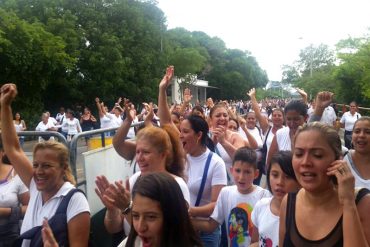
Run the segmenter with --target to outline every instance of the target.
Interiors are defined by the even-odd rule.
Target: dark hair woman
[[[191,223],[188,213],[187,205],[181,192],[179,185],[171,175],[164,173],[155,172],[139,178],[135,184],[132,193],[132,225],[130,233],[127,239],[122,242],[118,247],[130,247],[137,246],[136,244],[140,243],[144,246],[161,247],[168,247],[177,246],[181,247],[198,246],[202,245]]]

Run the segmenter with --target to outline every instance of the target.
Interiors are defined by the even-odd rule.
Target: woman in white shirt
[[[69,160],[68,150],[63,144],[56,142],[46,142],[38,143],[34,149],[32,163],[21,148],[16,133],[12,118],[11,103],[15,98],[17,94],[16,84],[6,84],[1,87],[1,113],[2,125],[7,131],[2,132],[2,138],[4,149],[8,156],[15,170],[23,182],[30,189],[30,201],[22,224],[21,233],[26,232],[34,227],[41,226],[45,220],[45,218],[50,219],[55,215],[56,211],[62,200],[70,190],[74,189],[75,180],[73,176],[68,162]],[[66,213],[67,219],[67,234],[70,247],[82,247],[87,246],[89,237],[90,221],[90,215],[88,202],[84,195],[77,191],[70,199]],[[29,247],[31,240],[23,240],[22,247]]]
[[[208,147],[213,149],[214,145],[212,141],[208,136],[209,127],[206,121],[201,117],[194,115],[190,115],[184,120],[182,122],[180,126],[180,138],[187,156],[187,175],[188,179],[187,183],[190,193],[190,202],[189,215],[193,217],[199,217],[208,218],[212,213],[216,204],[217,199],[221,190],[227,183],[226,167],[224,162],[221,157],[211,151]],[[218,246],[219,244],[221,234],[219,227],[212,233],[201,233],[201,239],[204,246]]]

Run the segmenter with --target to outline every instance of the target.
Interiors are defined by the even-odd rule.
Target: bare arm
[[[88,212],[84,212],[77,215],[71,219],[68,223],[68,234],[69,242],[71,247],[87,247],[88,245],[89,236],[90,228],[90,215]]]
[[[251,245],[249,246],[254,246],[258,247],[259,238],[259,234],[258,229],[257,227],[253,226],[253,230],[251,238]]]
[[[198,219],[192,218],[191,220],[194,227],[197,230],[205,232],[209,232],[209,233],[214,231],[219,225],[219,223],[213,219],[211,218],[210,218],[207,220]]]
[[[211,196],[211,202],[208,204],[202,206],[196,207],[191,207],[189,210],[189,215],[195,217],[209,217],[212,213],[216,204],[217,199],[220,192],[224,185],[214,185],[213,187],[212,185]]]
[[[173,124],[171,120],[171,113],[167,103],[167,95],[166,91],[171,82],[172,79],[174,74],[174,66],[170,66],[166,68],[166,73],[162,79],[159,85],[158,106],[158,114],[157,114],[160,120],[160,124],[162,125],[169,124]]]
[[[27,128],[26,124],[24,120],[21,120],[22,126],[22,131],[25,131]]]
[[[103,118],[105,114],[102,109],[102,104],[101,106],[100,100],[99,98],[95,98],[96,105],[99,113],[99,117],[102,118]]]
[[[260,124],[263,134],[265,134],[268,129],[270,126],[267,119],[261,114],[258,103],[256,99],[255,94],[256,93],[255,88],[252,88],[248,93],[248,94],[250,97],[252,105],[252,108],[255,113],[257,119]]]
[[[245,133],[249,143],[250,148],[255,149],[259,148],[258,147],[258,144],[254,137],[253,137],[247,129],[246,127],[246,123],[245,119],[242,119],[241,117],[240,122],[240,126]]]
[[[15,170],[25,185],[29,188],[31,180],[33,176],[33,171],[32,164],[20,146],[17,134],[13,123],[12,114],[11,103],[15,98],[17,94],[17,89],[15,84],[6,84],[1,87],[1,111],[2,129],[7,131],[2,131],[2,139],[4,150],[12,164]]]
[[[131,109],[130,105],[128,101],[124,103],[128,105],[125,106],[126,110],[126,118],[118,129],[112,140],[113,145],[117,153],[124,158],[128,160],[132,160],[134,158],[136,150],[136,143],[132,141],[126,139],[128,133],[132,123],[134,115],[134,111]]]
[[[368,246],[370,245],[370,215],[368,211],[370,207],[370,196],[368,195],[367,195],[358,203],[357,208],[358,213],[362,226],[367,242]]]
[[[267,167],[266,167],[267,169],[270,165],[271,160],[273,155],[279,151],[277,141],[276,135],[275,135],[270,146],[268,154],[266,160]]]

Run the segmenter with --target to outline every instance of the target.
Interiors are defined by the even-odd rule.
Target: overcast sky
[[[359,37],[367,33],[370,26],[370,0],[226,0],[158,0],[159,6],[164,12],[167,17],[168,28],[183,27],[190,31],[202,31],[213,37],[217,36],[225,42],[227,47],[250,51],[256,58],[262,69],[266,70],[270,80],[281,80],[281,65],[286,64],[291,64],[298,59],[299,51],[311,44],[315,45],[323,43],[333,47],[338,41],[350,37]]]

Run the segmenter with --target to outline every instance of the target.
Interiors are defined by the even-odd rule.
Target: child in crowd
[[[252,213],[252,220],[254,227],[252,239],[253,246],[278,246],[279,242],[279,220],[280,206],[283,199],[286,194],[292,192],[296,192],[300,187],[297,181],[292,165],[292,155],[291,151],[280,151],[274,155],[273,154],[272,160],[267,173],[267,182],[268,188],[273,195],[271,198],[262,198],[255,206]]]
[[[251,221],[251,213],[256,203],[262,198],[272,196],[267,190],[253,184],[253,180],[258,176],[259,172],[257,168],[256,159],[257,161],[255,150],[244,147],[237,150],[235,154],[231,169],[230,169],[236,185],[224,187],[221,191],[216,203],[215,209],[208,220],[193,219],[193,223],[196,229],[203,231],[210,232],[214,231],[217,227],[225,221],[227,229],[228,241],[228,246],[249,246],[251,239],[253,229],[253,225]]]

